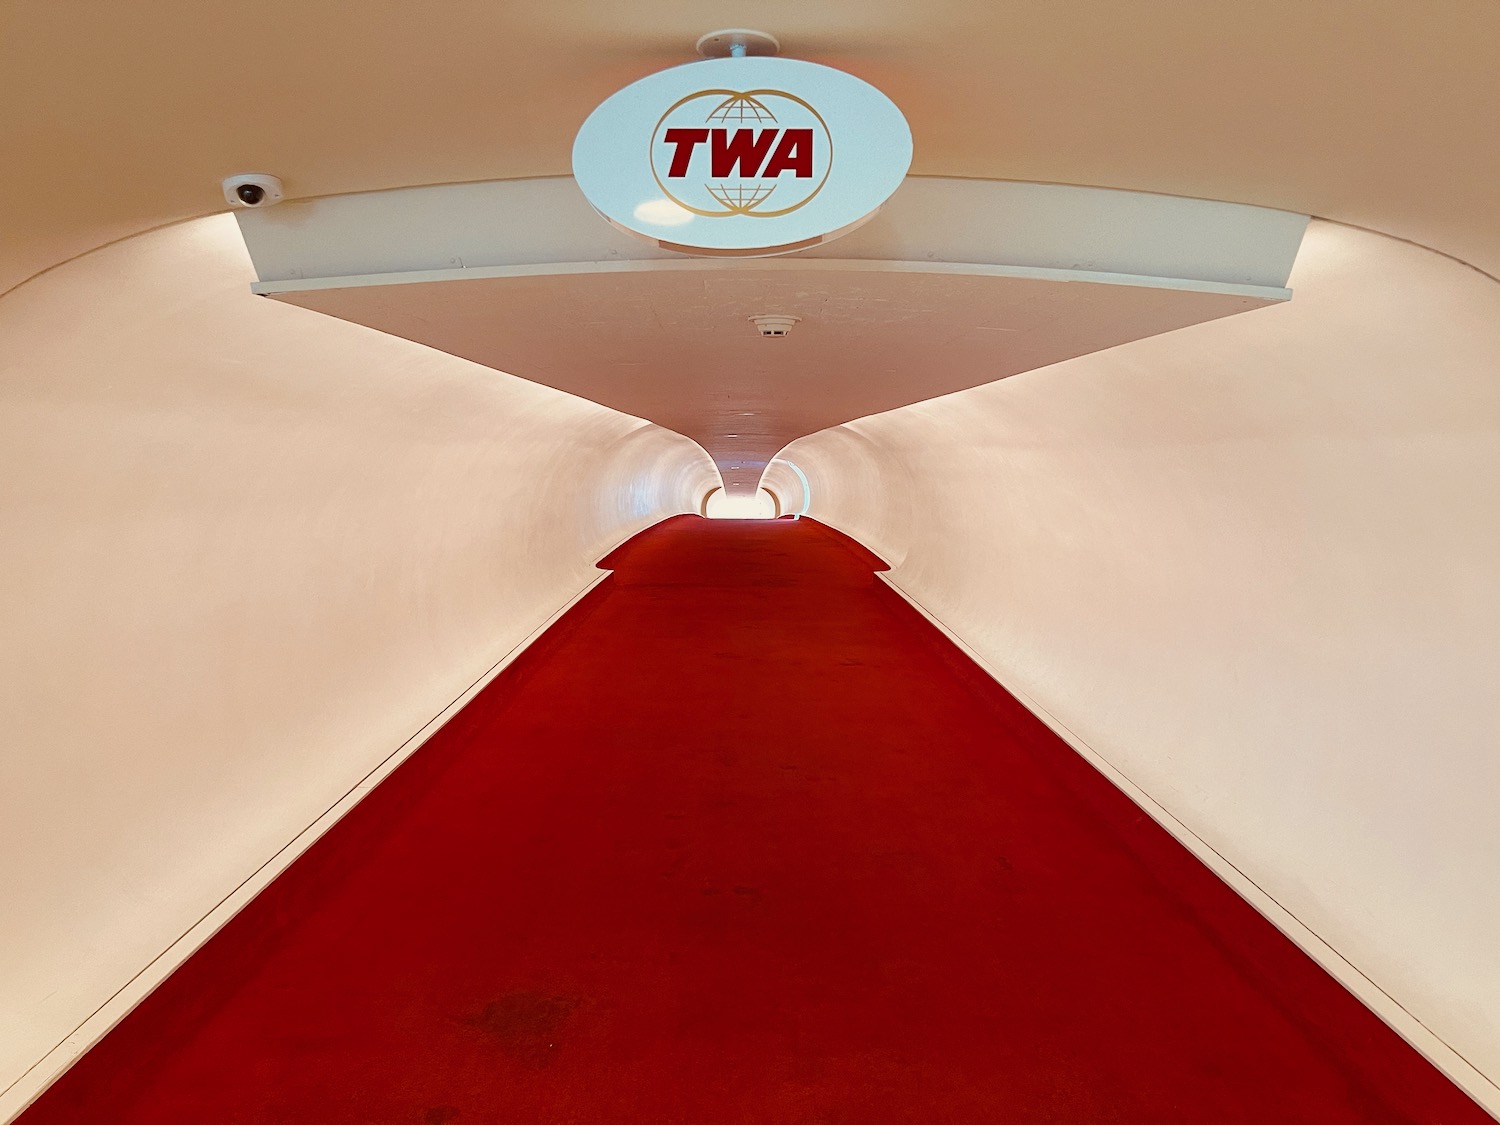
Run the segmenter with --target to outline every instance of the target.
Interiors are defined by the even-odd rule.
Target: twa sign
[[[671,107],[658,123],[649,149],[653,175],[664,196],[691,213],[705,217],[748,215],[774,217],[791,213],[812,201],[826,184],[833,165],[833,142],[825,120],[809,102],[785,91],[764,89],[743,91],[715,89],[692,93]]]
[[[802,249],[849,231],[873,215],[904,178],[911,159],[911,133],[900,111],[880,91],[841,71],[795,60],[757,57],[707,60],[649,76],[611,97],[588,118],[574,143],[574,177],[593,206],[619,228],[687,253],[763,255]]]

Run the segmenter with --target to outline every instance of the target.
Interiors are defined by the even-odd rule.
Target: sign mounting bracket
[[[700,37],[696,43],[697,54],[705,58],[743,58],[749,56],[777,56],[781,51],[779,39],[769,33],[751,29],[735,28],[710,32]]]

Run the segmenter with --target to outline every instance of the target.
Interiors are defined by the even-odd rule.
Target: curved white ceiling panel
[[[835,243],[802,251],[794,257],[941,261],[1068,270],[1277,288],[1285,286],[1308,216],[1259,207],[1146,193],[1062,185],[938,178],[909,178],[871,223]],[[570,176],[440,185],[326,197],[236,213],[258,275],[257,293],[280,293],[304,288],[448,279],[432,276],[518,266],[559,266],[618,261],[683,261],[683,256],[619,232],[592,209]]]
[[[239,219],[258,272],[257,292],[417,342],[643,417],[694,438],[714,456],[730,493],[752,493],[768,460],[788,442],[819,429],[1179,328],[1280,302],[1307,217],[1234,204],[1055,185],[932,179],[908,181],[876,219],[836,244],[773,260],[730,261],[680,256],[620,233],[594,213],[568,178],[418,188],[324,199],[241,213]],[[766,340],[751,319],[764,314],[796,318],[789,335]]]

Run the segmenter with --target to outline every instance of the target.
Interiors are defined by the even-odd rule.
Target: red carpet
[[[21,1118],[26,1123],[467,1125],[854,1125],[978,1123],[1465,1123],[1491,1120],[951,647],[872,575],[876,561],[848,540],[810,521],[744,524],[683,517],[658,526],[615,553],[611,577],[183,967]]]

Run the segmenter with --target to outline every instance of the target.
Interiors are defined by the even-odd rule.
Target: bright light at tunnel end
[[[721,489],[708,500],[706,515],[711,519],[728,519],[751,520],[775,518],[775,502],[765,489],[758,489],[754,496],[728,496]]]

